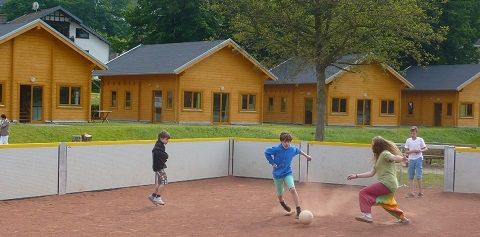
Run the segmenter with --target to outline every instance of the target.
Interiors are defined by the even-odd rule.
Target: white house
[[[28,23],[40,19],[65,36],[71,40],[82,49],[103,63],[107,63],[109,61],[110,49],[110,45],[108,41],[90,28],[83,24],[82,20],[78,18],[60,6],[55,7],[24,15],[5,24],[11,24]]]

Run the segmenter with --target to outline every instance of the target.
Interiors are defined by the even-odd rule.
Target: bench
[[[432,165],[432,160],[443,160],[444,158],[444,150],[443,148],[433,147],[428,147],[428,145],[427,144],[428,150],[424,152],[422,152],[424,160],[425,160],[426,164]],[[397,146],[403,154],[405,151],[404,144],[402,144],[398,143]]]
[[[426,163],[427,164],[431,165],[432,164],[432,160],[439,159],[444,159],[444,149],[434,148],[429,148],[428,150],[423,152],[423,157]]]

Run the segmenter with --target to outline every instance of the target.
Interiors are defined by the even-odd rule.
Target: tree
[[[143,44],[164,43],[181,42],[205,40],[214,39],[218,36],[217,32],[220,28],[215,13],[208,8],[208,1],[196,0],[176,0],[178,1],[162,0],[153,1],[147,0],[138,0],[136,6],[128,11],[126,18],[131,27],[133,37],[132,44],[145,43]]]
[[[40,5],[39,10],[51,8],[57,6],[61,6],[82,20],[84,24],[90,27],[107,39],[111,44],[114,51],[119,52],[123,51],[127,48],[128,26],[123,16],[128,5],[132,4],[132,0],[118,0],[114,1],[108,0],[45,0],[39,1]],[[33,12],[32,7],[32,0],[9,0],[0,8],[0,12],[6,13],[8,19],[12,20],[23,15],[28,14]]]
[[[378,62],[387,62],[391,65],[398,67],[402,58],[409,56],[420,62],[433,59],[431,55],[422,46],[440,42],[445,34],[444,27],[434,31],[431,25],[435,20],[428,16],[416,0],[278,0],[274,1],[266,0],[225,0],[228,7],[223,11],[230,9],[238,12],[232,21],[235,31],[234,38],[270,66],[274,60],[278,62],[295,56],[303,58],[314,64],[316,69],[317,87],[317,105],[316,140],[324,140],[325,118],[325,93],[326,89],[325,80],[325,71],[328,65],[332,65],[342,56],[353,53],[368,55],[368,60],[374,60]]]
[[[474,0],[451,0],[444,3],[443,13],[440,19],[439,25],[444,25],[449,27],[447,38],[441,45],[437,53],[438,55],[440,64],[459,64],[478,63],[480,60],[480,51],[476,49],[473,45],[480,37],[480,1]]]

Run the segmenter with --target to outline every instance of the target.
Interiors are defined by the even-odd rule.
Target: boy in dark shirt
[[[167,183],[167,176],[165,171],[166,167],[167,169],[166,162],[168,158],[168,154],[165,151],[165,146],[168,142],[170,138],[170,134],[165,131],[161,131],[158,136],[157,141],[152,151],[153,163],[152,167],[155,174],[155,184],[154,192],[148,197],[151,202],[156,205],[165,205],[165,202],[161,199],[161,194],[164,190]]]

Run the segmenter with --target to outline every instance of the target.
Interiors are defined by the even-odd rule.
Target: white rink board
[[[58,192],[58,147],[33,147],[29,148],[5,148],[0,149],[0,200],[50,195],[56,195]]]
[[[151,150],[153,146],[153,144],[142,144],[126,145],[126,144],[112,145],[73,146],[67,150],[67,172],[66,193],[117,188],[150,184],[153,182],[151,166],[152,160]]]
[[[169,182],[183,181],[200,179],[221,177],[228,176],[229,154],[229,140],[223,141],[198,141],[188,142],[170,143],[166,146],[166,150],[169,155],[167,163],[168,168],[166,170]]]
[[[74,146],[68,149],[67,156],[67,180],[66,193],[107,189],[154,184],[154,176],[152,168],[152,150],[154,143],[149,144],[128,144],[108,145]],[[228,140],[223,141],[202,141],[171,143],[166,145],[166,151],[169,155],[166,170],[169,182],[182,181],[198,179],[219,177],[228,175],[228,154],[229,149]]]
[[[480,193],[480,184],[479,180],[480,170],[480,152],[463,152],[457,151],[455,159],[455,171],[454,188],[454,192],[465,193]]]
[[[309,144],[309,153],[312,157],[312,161],[308,164],[308,182],[317,182],[335,184],[364,185],[368,185],[375,182],[376,178],[366,178],[347,181],[346,178],[349,174],[354,174],[366,172],[372,169],[374,164],[371,158],[373,154],[370,147],[364,146],[332,145],[314,144]]]
[[[279,144],[279,142],[250,141],[235,140],[234,144],[233,167],[233,176],[245,177],[260,178],[266,178],[270,179],[274,177],[272,177],[272,167],[265,158],[264,151],[267,147],[275,146]],[[299,180],[299,156],[296,156],[292,161],[292,166],[293,176],[295,180]],[[296,146],[300,148],[299,144],[293,144]],[[305,159],[302,155],[301,159]]]

